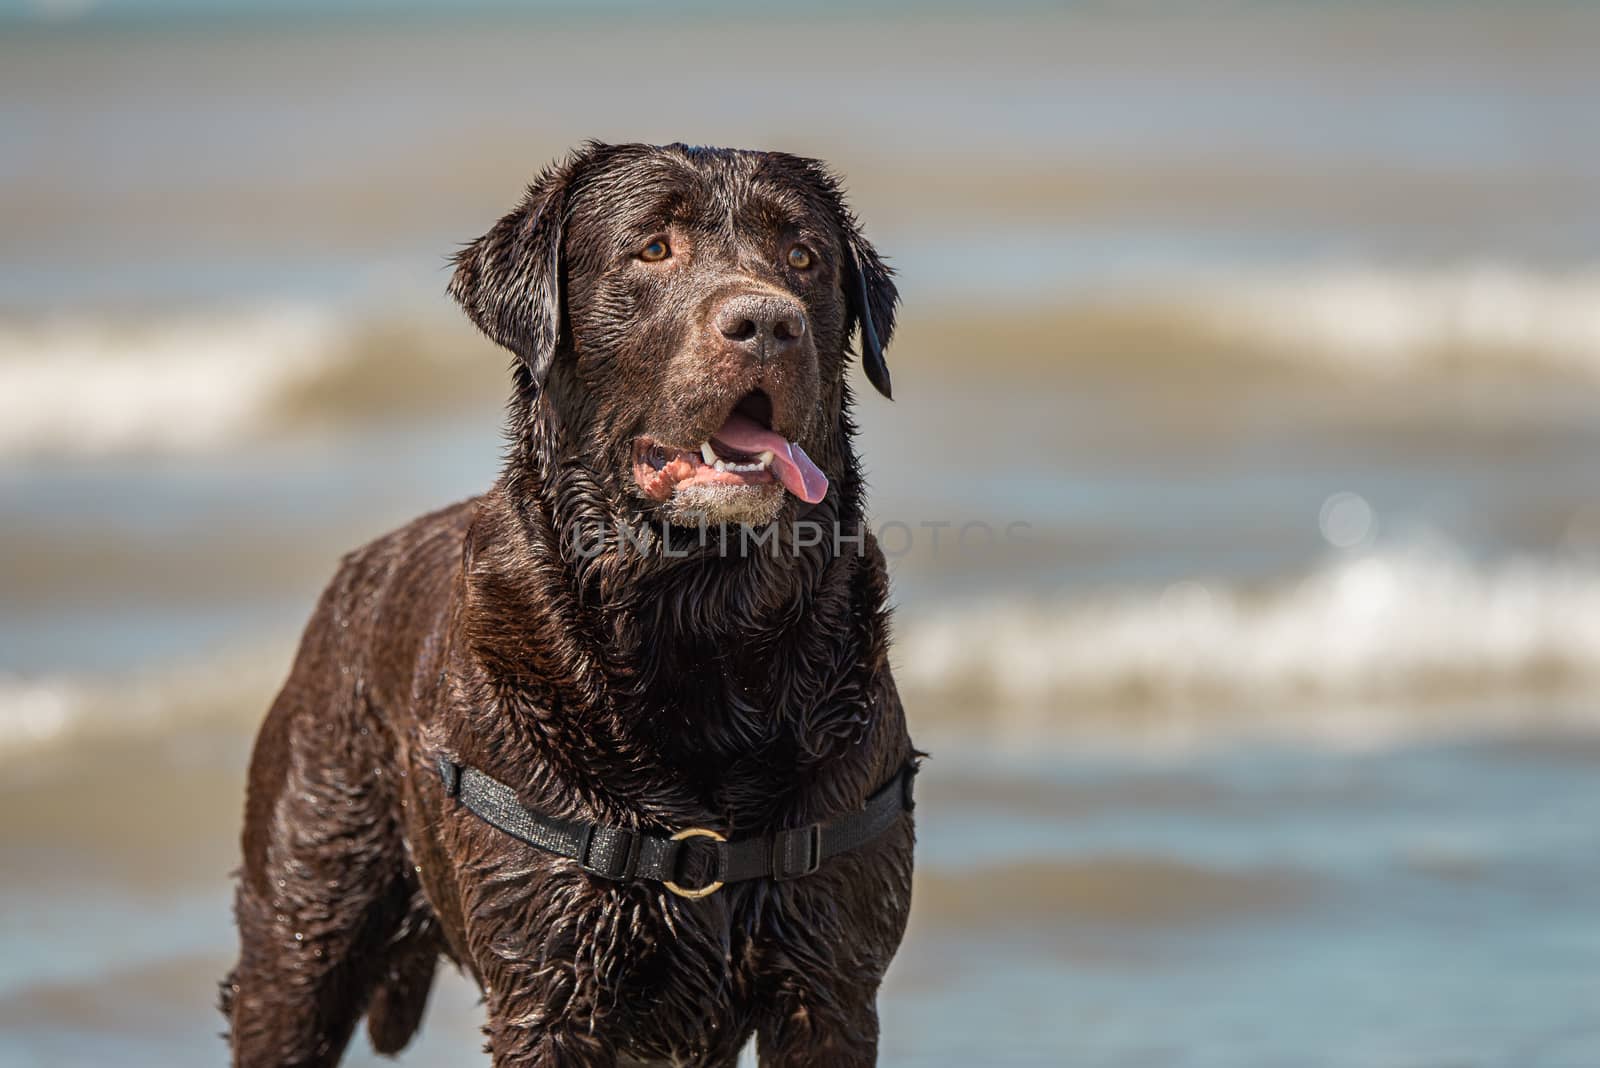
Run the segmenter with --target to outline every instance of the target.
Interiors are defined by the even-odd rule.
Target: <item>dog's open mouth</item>
[[[800,447],[764,425],[763,412],[770,418],[771,404],[764,394],[753,393],[740,402],[708,440],[692,448],[675,447],[645,436],[635,441],[634,475],[645,496],[658,501],[667,501],[680,486],[758,486],[778,482],[793,495],[813,505],[823,499],[828,489],[828,479]]]

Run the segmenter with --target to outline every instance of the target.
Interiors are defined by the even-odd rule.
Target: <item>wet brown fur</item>
[[[909,906],[913,836],[909,815],[889,834],[799,880],[736,883],[698,902],[677,898],[652,882],[610,883],[489,827],[444,795],[433,762],[442,753],[517,787],[525,805],[547,813],[664,834],[699,825],[742,837],[851,813],[914,754],[887,661],[886,578],[882,556],[865,533],[846,374],[850,340],[866,312],[876,330],[862,341],[875,383],[888,391],[880,351],[892,332],[895,288],[820,164],[780,154],[591,144],[539,177],[520,206],[459,255],[451,290],[479,327],[517,355],[505,470],[488,494],[422,518],[348,556],[314,611],[289,677],[262,726],[251,764],[236,909],[242,950],[221,997],[236,1065],[335,1065],[363,1012],[378,1051],[399,1051],[418,1028],[440,956],[473,975],[486,997],[488,1048],[497,1066],[730,1065],[753,1033],[763,1065],[871,1065],[877,1060],[876,990],[901,938]],[[787,530],[802,510],[786,497],[777,552],[725,555],[698,545],[695,530],[661,525],[666,510],[632,492],[630,444],[639,433],[700,441],[752,387],[771,397],[773,426],[802,445],[830,478],[830,494],[804,517],[864,541],[796,545]],[[759,366],[727,354],[703,328],[709,306],[740,285],[794,294],[811,325],[805,351]],[[652,528],[648,545],[618,540],[590,559],[574,551],[574,531],[626,522]],[[631,251],[663,226],[681,252],[667,270],[641,267]],[[804,239],[821,261],[802,276],[782,265],[784,247]]]

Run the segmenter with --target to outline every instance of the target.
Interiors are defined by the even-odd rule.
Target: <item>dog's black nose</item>
[[[806,331],[806,320],[802,306],[793,299],[773,294],[744,293],[728,298],[717,309],[714,318],[716,328],[727,341],[758,359],[772,358],[797,346]]]

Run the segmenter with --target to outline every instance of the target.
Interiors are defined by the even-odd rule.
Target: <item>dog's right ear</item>
[[[528,189],[522,203],[454,257],[455,269],[447,289],[484,334],[519,357],[527,367],[535,387],[542,387],[560,341],[563,321],[562,241],[569,191],[577,174],[597,146],[588,149],[546,169]]]

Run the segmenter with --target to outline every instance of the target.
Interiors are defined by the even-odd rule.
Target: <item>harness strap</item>
[[[864,808],[835,820],[782,831],[770,836],[730,840],[707,828],[689,828],[667,837],[580,821],[556,819],[524,807],[511,787],[479,771],[440,757],[437,764],[446,791],[476,816],[505,833],[539,849],[574,860],[588,873],[613,881],[656,880],[681,897],[705,897],[727,883],[762,878],[784,881],[813,874],[825,860],[865,845],[889,830],[904,812],[912,811],[915,762],[909,763],[866,801]],[[686,878],[699,878],[698,885],[686,888],[679,883]],[[698,865],[687,864],[697,853],[701,859]]]

